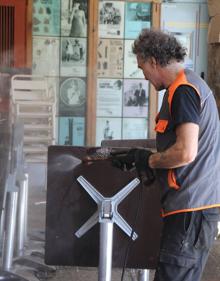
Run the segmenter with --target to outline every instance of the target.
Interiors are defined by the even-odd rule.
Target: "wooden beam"
[[[26,30],[26,67],[31,68],[32,68],[32,22],[33,4],[33,0],[28,0],[27,7],[27,13]]]
[[[88,54],[87,83],[87,106],[86,127],[86,145],[90,146],[95,145],[96,137],[96,104],[97,70],[97,57],[98,35],[98,0],[88,0],[89,5],[88,10],[88,49],[87,47]]]
[[[158,93],[155,89],[152,84],[150,84],[149,95],[149,122],[148,131],[149,129],[148,137],[151,138],[155,138],[155,133],[154,129],[155,125],[155,119],[157,112],[158,97]],[[158,1],[154,1],[152,4],[152,27],[156,28],[160,28],[160,23],[161,7],[161,3]]]

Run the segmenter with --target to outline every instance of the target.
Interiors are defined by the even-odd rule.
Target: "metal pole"
[[[1,211],[0,218],[0,252],[2,255],[3,247],[4,236],[5,226],[5,215],[6,211],[5,213],[6,203],[6,196],[7,192],[5,192],[4,195],[3,203],[3,207]]]
[[[24,242],[27,242],[28,238],[28,202],[29,186],[29,177],[28,173],[25,173],[25,177],[26,179],[24,183],[25,187],[25,210],[24,227]]]
[[[14,249],[14,239],[15,235],[16,219],[17,208],[18,192],[16,191],[9,191],[11,192],[7,192],[7,199],[6,226],[5,239],[3,249],[3,270],[7,271],[11,269]]]
[[[138,279],[138,281],[150,281],[150,277],[149,272],[150,274],[149,270],[145,269],[141,269],[143,270],[139,270]]]
[[[111,281],[112,260],[113,237],[113,222],[106,220],[106,222],[101,222],[100,225],[100,241],[99,260],[99,264],[98,281]]]
[[[16,254],[17,256],[21,256],[24,255],[24,250],[25,232],[25,221],[26,203],[26,191],[27,187],[26,183],[26,179],[25,179],[20,182],[18,201],[18,213],[17,220],[18,218],[17,228],[16,247]]]

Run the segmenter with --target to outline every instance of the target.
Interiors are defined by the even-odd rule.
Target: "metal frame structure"
[[[100,237],[99,262],[98,281],[111,281],[112,258],[113,238],[113,225],[114,223],[133,240],[137,240],[138,236],[132,228],[123,218],[118,212],[117,208],[119,204],[123,201],[123,199],[139,185],[140,181],[137,177],[134,179],[112,197],[105,197],[92,185],[82,176],[78,176],[77,180],[80,184],[88,193],[97,204],[98,206],[98,210],[76,231],[75,235],[79,238],[85,234],[89,230],[98,222],[100,223]],[[149,270],[140,270],[139,281],[149,281]]]

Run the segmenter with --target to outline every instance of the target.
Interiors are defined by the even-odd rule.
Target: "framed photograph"
[[[33,1],[33,35],[40,35],[55,36],[59,36],[60,34],[60,0],[37,0]]]
[[[143,28],[150,28],[151,26],[151,3],[135,2],[127,2],[125,7],[125,38],[127,39],[131,39],[136,38]]]
[[[123,40],[115,39],[100,39],[98,44],[97,71],[98,77],[101,77],[122,78],[123,74]]]
[[[146,118],[123,118],[123,131],[122,135],[123,139],[147,139],[148,135],[148,119]]]
[[[122,93],[123,83],[121,79],[98,79],[97,82],[97,114],[95,114],[99,117],[104,117],[108,116],[113,117],[121,117],[122,115]]]
[[[101,141],[104,140],[110,140],[117,139],[121,139],[121,118],[99,118],[99,116],[96,120],[96,145],[99,146],[101,145]]]
[[[88,15],[87,0],[68,0],[64,1],[61,1],[61,36],[76,37],[87,37],[87,27]]]
[[[37,74],[49,76],[59,76],[59,38],[53,37],[34,37],[33,40],[33,61],[32,72],[33,74]]]
[[[132,51],[133,40],[125,40],[125,46],[124,63],[124,78],[137,78],[144,79],[144,76],[141,69],[138,68],[136,56]]]
[[[145,117],[145,119],[148,115],[149,94],[149,82],[145,80],[141,79],[137,80],[138,79],[125,79],[124,81],[123,102],[123,117]]]
[[[86,38],[73,38],[67,37],[69,38],[62,38],[61,45],[61,68],[60,72],[61,76],[73,76],[86,77],[87,55],[87,42]]]
[[[81,117],[73,117],[69,116],[67,117],[59,117],[59,144],[62,145],[84,146],[85,142],[85,118]]]
[[[86,98],[86,84],[84,79],[76,78],[67,78],[62,81],[60,86],[59,107],[59,116],[78,116],[83,117],[85,116]]]
[[[99,37],[102,38],[123,38],[124,36],[124,2],[120,1],[100,1],[99,4]]]

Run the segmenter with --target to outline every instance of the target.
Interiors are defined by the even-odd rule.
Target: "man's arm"
[[[149,166],[156,169],[159,168],[163,168],[167,169],[180,167],[190,163],[194,160],[197,154],[198,146],[198,142],[199,126],[194,123],[184,123],[177,126],[176,131],[176,143],[168,149],[163,152],[154,153],[154,154],[150,156],[149,161]]]

